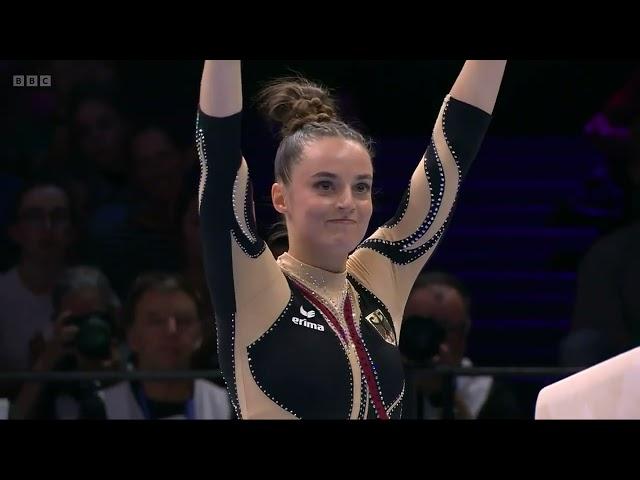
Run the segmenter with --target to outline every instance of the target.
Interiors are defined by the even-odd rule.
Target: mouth
[[[328,223],[347,224],[353,224],[358,223],[354,220],[348,219],[335,219],[331,220],[328,220]]]
[[[161,349],[161,350],[163,354],[172,358],[180,356],[180,349],[176,347],[165,347]]]

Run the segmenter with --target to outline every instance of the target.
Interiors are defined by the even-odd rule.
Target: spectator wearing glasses
[[[76,228],[71,199],[63,185],[52,179],[37,179],[25,184],[16,197],[8,230],[9,237],[18,247],[19,253],[16,265],[0,276],[0,371],[26,370],[30,366],[29,341],[43,332],[47,337],[52,327],[51,317],[52,313],[51,293],[56,280],[68,263],[68,255],[76,236]],[[0,391],[6,395],[15,394],[17,385],[0,385]]]

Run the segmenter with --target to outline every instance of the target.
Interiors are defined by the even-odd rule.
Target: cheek
[[[330,206],[321,201],[317,201],[308,205],[306,211],[306,216],[308,221],[316,222],[323,221],[329,217],[332,210]]]
[[[329,209],[328,202],[319,197],[306,192],[300,194],[292,195],[289,200],[290,209],[289,210],[292,218],[299,227],[303,227],[311,222],[316,222],[326,218],[328,207]]]
[[[363,206],[363,212],[367,219],[371,217],[373,210],[373,205],[371,199],[368,199]]]
[[[358,213],[361,221],[368,223],[372,214],[373,210],[373,205],[371,199],[363,200],[357,204]]]
[[[193,326],[195,327],[190,328],[185,337],[185,345],[191,349],[196,348],[198,343],[201,339],[202,335],[202,330],[197,326]]]

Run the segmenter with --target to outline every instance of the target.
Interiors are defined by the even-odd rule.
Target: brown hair
[[[357,142],[365,148],[371,157],[373,157],[371,142],[360,133],[339,118],[336,104],[327,89],[302,77],[277,79],[262,89],[258,96],[259,105],[269,119],[281,125],[280,131],[282,139],[276,154],[274,169],[275,180],[286,184],[290,183],[292,166],[299,162],[302,151],[309,142],[324,137],[339,137]]]
[[[127,301],[125,304],[122,326],[124,331],[128,331],[133,325],[135,321],[135,310],[137,305],[144,294],[149,291],[171,292],[178,291],[187,294],[195,303],[200,321],[204,320],[202,299],[197,292],[185,278],[180,275],[161,272],[148,272],[138,276],[131,287]]]

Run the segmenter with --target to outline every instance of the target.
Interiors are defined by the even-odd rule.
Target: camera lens
[[[400,351],[411,361],[419,363],[425,363],[430,361],[432,357],[438,353],[440,345],[444,340],[445,336],[445,331],[435,319],[429,317],[415,316],[410,316],[403,321],[399,346]]]
[[[76,347],[79,352],[89,357],[99,359],[104,359],[108,358],[110,354],[111,338],[111,327],[107,317],[100,314],[91,314],[80,321],[78,325],[79,329],[76,338]]]

